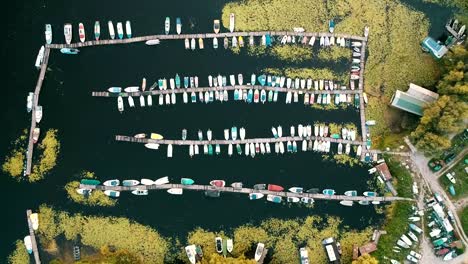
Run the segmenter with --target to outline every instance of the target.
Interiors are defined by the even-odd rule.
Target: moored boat
[[[106,190],[105,189],[104,194],[110,197],[116,198],[120,196],[120,192],[118,191],[110,190]]]
[[[255,200],[260,199],[264,197],[264,194],[260,193],[250,193],[249,195],[249,199],[251,200]]]
[[[263,255],[265,245],[262,243],[258,243],[255,253],[255,258],[254,256],[255,261],[259,261]]]
[[[344,206],[352,206],[353,205],[353,201],[352,201],[342,200],[344,201],[340,201],[340,204]]]
[[[165,19],[165,34],[168,35],[170,31],[170,19],[171,18],[167,17]]]
[[[129,86],[131,87],[127,87],[123,90],[126,92],[129,93],[137,92],[139,91],[139,87],[137,86]]]
[[[37,144],[40,134],[40,129],[39,127],[35,127],[33,131],[33,135],[32,136],[34,145],[36,142]]]
[[[153,180],[149,179],[141,179],[140,183],[144,185],[154,185],[155,182]]]
[[[220,20],[214,20],[213,27],[214,32],[217,34],[219,33],[220,29]]]
[[[160,40],[158,39],[153,39],[146,41],[145,44],[148,45],[155,45],[160,44]],[[188,49],[187,45],[188,46],[187,44],[186,44],[186,49]],[[187,43],[188,38],[187,40],[186,38],[186,43]]]
[[[108,28],[110,36],[111,39],[115,39],[115,30],[113,24],[113,22],[112,21],[108,21]]]
[[[303,193],[303,188],[301,187],[292,187],[288,189],[290,190],[288,191],[295,193]]]
[[[94,32],[95,40],[99,40],[100,36],[100,23],[99,21],[95,21],[94,28]]]
[[[131,193],[135,195],[141,196],[148,195],[148,190],[136,189],[137,190],[133,190]]]
[[[122,182],[122,186],[135,186],[139,184],[140,182],[136,180],[125,180]]]
[[[65,54],[74,55],[78,54],[79,52],[79,50],[78,49],[70,48],[64,48],[60,49],[61,53]]]
[[[363,195],[369,197],[374,197],[378,195],[374,192],[368,191],[367,191],[363,193]]]
[[[35,107],[35,117],[36,123],[40,123],[41,120],[43,115],[42,106],[39,105]]]
[[[52,28],[51,24],[46,24],[45,27],[45,36],[46,42],[47,44],[51,44],[52,42]]]
[[[176,31],[179,36],[181,33],[181,26],[182,28],[181,20],[178,16],[176,19]]]
[[[132,38],[132,35],[131,22],[127,20],[126,23],[126,32],[127,38]]]
[[[160,185],[169,183],[169,180],[167,176],[160,178],[155,181],[154,180],[154,185]]]
[[[197,256],[196,250],[196,246],[192,244],[193,245],[186,246],[185,249],[186,254],[191,264],[195,264],[196,262],[196,254]]]
[[[31,254],[32,254],[32,243],[31,238],[28,234],[28,236],[25,236],[24,239],[24,244],[28,253]]]
[[[149,149],[155,149],[155,150],[159,149],[159,144],[152,143],[148,143],[144,145],[146,146],[145,147]]]
[[[210,180],[210,185],[217,187],[224,187],[225,185],[225,181],[223,180],[212,180],[211,182]]]
[[[273,191],[280,192],[284,190],[285,189],[281,186],[273,184],[268,184],[268,186],[267,186],[269,191]]]
[[[84,42],[85,40],[85,32],[83,23],[79,23],[79,37],[81,42]]]
[[[104,186],[116,186],[120,185],[120,181],[118,179],[114,179],[112,180],[108,180],[104,182],[103,183]]]
[[[235,26],[235,16],[232,12],[230,15],[229,26],[229,28],[231,33],[234,32]]]
[[[306,204],[310,204],[314,203],[314,199],[309,197],[302,197],[301,200],[301,202]]]
[[[183,193],[183,189],[181,188],[170,188],[172,189],[168,189],[167,191],[169,194],[176,195],[182,195]]]
[[[347,196],[357,196],[357,191],[353,190],[349,190],[351,191],[346,191],[344,194]]]
[[[122,22],[118,22],[117,25],[117,31],[118,37],[119,39],[123,39],[124,34],[123,30],[123,26]]]
[[[216,237],[215,240],[215,244],[216,250],[218,253],[222,253],[223,249],[223,247],[222,238],[220,237]]]
[[[330,195],[330,196],[335,194],[335,191],[332,189],[325,189],[321,192],[325,195]]]
[[[267,194],[267,201],[269,201],[275,203],[281,203],[282,199],[282,197],[280,196],[273,195],[269,194],[268,196]]]
[[[70,44],[72,40],[72,25],[69,23],[68,23],[64,25],[64,33],[65,39],[67,44]]]
[[[194,182],[194,180],[189,178],[181,178],[181,184],[184,185],[192,185]]]

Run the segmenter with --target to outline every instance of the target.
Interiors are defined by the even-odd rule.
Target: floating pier
[[[194,92],[218,91],[222,91],[226,90],[228,91],[239,90],[255,90],[275,91],[287,93],[288,92],[297,92],[300,94],[359,94],[362,92],[358,90],[341,89],[329,90],[323,90],[286,88],[266,86],[254,85],[234,85],[236,86],[227,85],[227,86],[187,88],[181,88],[161,90],[142,91],[135,92],[129,93],[124,92],[120,93],[112,93],[105,91],[100,92],[96,91],[92,92],[92,97],[116,97],[120,96],[122,97],[148,95],[173,94],[171,93],[180,94],[185,92],[189,93]]]
[[[94,40],[68,44],[46,44],[46,48],[54,49],[69,48],[77,48],[101,45],[106,45],[125,44],[143,42],[156,39],[163,40],[180,40],[198,38],[206,39],[230,37],[240,37],[238,36],[248,37],[252,36],[256,37],[260,37],[264,35],[277,36],[281,36],[288,35],[292,36],[323,37],[339,37],[359,41],[365,41],[366,37],[347,34],[339,34],[324,32],[302,32],[302,33],[287,31],[260,31],[258,32],[233,32],[214,34],[216,33],[183,34],[178,35],[174,34],[165,35],[165,34],[143,36],[124,39],[110,39]]]
[[[381,202],[404,201],[414,201],[414,199],[402,197],[391,197],[377,196],[373,197],[361,196],[331,195],[304,193],[296,193],[284,191],[280,192],[247,188],[217,187],[210,185],[190,185],[174,184],[152,185],[121,186],[87,185],[80,184],[80,188],[85,189],[111,190],[123,192],[124,191],[130,192],[136,190],[165,190],[173,188],[180,188],[185,190],[204,191],[213,191],[248,194],[253,193],[261,193],[265,195],[270,194],[285,197],[295,197],[299,198],[306,197],[312,198],[315,200],[356,201],[370,201],[368,202],[376,201]]]
[[[365,63],[365,56],[367,41],[367,37],[365,37],[365,38],[362,42],[361,50],[360,65],[360,70],[359,79],[358,90],[360,91],[359,95],[360,101],[359,110],[360,108],[360,118],[362,138],[362,145],[361,160],[362,162],[365,158],[366,150],[367,150],[366,146],[367,142],[367,131],[366,127],[365,108],[365,104],[363,96],[364,77]]]
[[[320,137],[312,136],[304,138],[299,136],[291,137],[265,138],[261,138],[229,140],[215,140],[217,139],[209,140],[175,140],[163,139],[159,140],[146,138],[137,138],[128,136],[116,135],[115,138],[116,141],[122,141],[129,142],[146,144],[147,143],[153,143],[163,145],[169,145],[169,144],[182,146],[185,145],[187,146],[192,145],[206,145],[210,144],[215,145],[215,144],[224,145],[234,144],[267,143],[271,143],[293,141],[314,140],[316,139],[322,141],[329,141],[333,143],[339,143],[355,145],[362,145],[362,141],[355,141],[342,139],[338,139],[327,137]]]
[[[32,248],[35,261],[36,264],[40,264],[41,263],[38,250],[37,243],[33,227],[32,228],[32,223],[30,219],[30,215],[32,214],[32,211],[28,209],[26,212],[29,230],[29,234],[31,238]]]
[[[39,75],[35,89],[31,114],[31,125],[29,134],[29,138],[27,151],[26,156],[26,169],[24,173],[26,175],[30,175],[31,171],[34,142],[33,139],[33,132],[36,126],[35,110],[38,104],[39,98],[40,93],[45,76],[47,69],[48,61],[50,53],[50,49],[45,47],[43,62],[42,62]]]

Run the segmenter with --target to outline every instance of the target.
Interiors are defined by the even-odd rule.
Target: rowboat
[[[94,28],[94,30],[95,40],[99,40],[100,36],[100,23],[99,21],[95,21]]]
[[[124,35],[122,22],[118,22],[117,25],[117,31],[118,37],[119,39],[123,39],[123,37]]]
[[[216,251],[219,253],[222,253],[223,249],[222,238],[220,237],[216,237],[215,240]]]
[[[272,184],[268,184],[268,189],[269,191],[273,191],[280,192],[284,190],[285,189],[281,186]]]
[[[52,42],[52,28],[51,24],[46,24],[45,27],[45,36],[46,42],[47,44],[51,44]]]
[[[217,187],[224,187],[225,185],[225,181],[221,180],[212,180],[211,182],[210,180],[210,185]]]
[[[83,23],[79,23],[79,37],[81,42],[84,42],[85,40],[85,32]]]
[[[167,191],[169,194],[176,195],[182,195],[183,193],[183,189],[181,188],[170,188],[172,189],[168,189]]]
[[[115,32],[114,28],[113,23],[112,21],[108,21],[108,28],[110,36],[111,39],[115,39]]]
[[[342,200],[344,201],[340,201],[340,204],[344,206],[352,206],[353,205],[353,201],[352,201]]]
[[[108,180],[103,183],[104,186],[117,186],[121,183],[120,182],[118,179],[114,179],[112,180]]]

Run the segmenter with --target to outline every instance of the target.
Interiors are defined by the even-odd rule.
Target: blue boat
[[[274,203],[281,203],[282,199],[282,197],[280,196],[273,195],[269,194],[268,196],[267,194],[267,200]]]
[[[239,100],[239,91],[236,89],[234,92],[234,100]]]
[[[108,92],[113,93],[119,93],[123,90],[122,89],[121,87],[110,87],[109,89],[108,87]]]
[[[191,102],[194,103],[196,102],[196,96],[195,92],[192,92],[191,97]]]
[[[276,80],[277,82],[277,77],[276,76],[272,76],[272,79],[271,86],[274,87],[277,85]]]
[[[455,196],[456,194],[455,190],[453,185],[450,185],[449,187],[449,191],[452,196]]]
[[[213,92],[212,90],[209,94],[209,102],[213,102],[214,101],[214,97]],[[206,98],[205,99],[206,101]]]
[[[252,102],[253,96],[253,92],[251,88],[248,92],[247,98],[247,102],[250,103]]]
[[[367,191],[363,193],[363,195],[369,197],[374,197],[378,195],[374,192],[370,191]]]
[[[181,20],[178,16],[176,19],[176,30],[177,34],[180,34],[181,33],[181,29],[182,23],[181,25]]]
[[[322,193],[325,195],[329,195],[331,196],[335,194],[335,191],[332,189],[324,189]]]
[[[329,32],[332,33],[334,32],[335,24],[334,20],[330,20],[329,23]]]
[[[68,48],[62,48],[60,51],[62,52],[60,53],[67,54],[75,55],[79,53],[79,50],[78,49]]]
[[[182,178],[181,180],[181,184],[184,185],[192,185],[194,182],[195,181],[189,178]]]
[[[266,76],[264,75],[260,75],[259,77],[258,75],[258,80],[261,86],[265,86],[266,78]]]
[[[271,36],[268,34],[266,36],[266,46],[271,46],[272,44]]]
[[[188,88],[189,84],[189,78],[188,77],[184,77],[184,87],[187,88]]]
[[[176,87],[179,88],[180,88],[181,84],[180,76],[177,74],[176,73],[175,79]]]
[[[159,79],[158,81],[158,85],[160,89],[162,89],[164,85],[163,79]]]
[[[210,143],[210,145],[208,145],[208,153],[209,155],[213,155],[213,147]]]

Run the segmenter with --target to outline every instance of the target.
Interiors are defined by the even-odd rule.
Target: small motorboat
[[[300,198],[296,197],[287,197],[287,202],[296,203],[300,201]]]
[[[255,258],[254,256],[255,261],[259,261],[263,255],[265,245],[262,243],[258,243],[255,253]]]
[[[264,197],[264,194],[260,193],[250,193],[249,195],[249,199],[251,200],[255,200],[260,199]]]
[[[210,180],[210,185],[217,187],[224,187],[225,185],[225,181],[221,180],[212,180],[211,182]]]
[[[309,197],[302,197],[301,200],[301,202],[306,204],[310,204],[314,203],[314,199]]]
[[[112,180],[108,180],[103,183],[104,186],[116,186],[120,185],[120,181],[118,179],[114,179]]]
[[[168,35],[170,31],[170,19],[171,18],[167,17],[165,19],[165,34]]]
[[[231,33],[234,32],[235,26],[235,16],[232,12],[230,15],[230,21],[229,28]]]
[[[231,239],[227,239],[226,244],[226,248],[229,253],[231,253],[233,250],[233,240]]]
[[[169,182],[169,180],[167,176],[160,178],[155,181],[154,180],[154,185],[159,185],[168,184]]]
[[[106,190],[105,189],[104,194],[110,197],[117,198],[120,196],[120,192],[118,191],[110,190]]]
[[[301,187],[292,187],[288,189],[290,190],[288,191],[295,193],[303,193],[303,188]]]
[[[83,43],[85,40],[85,32],[83,23],[79,23],[79,37],[81,42]]]
[[[178,16],[176,19],[176,31],[179,36],[181,33],[181,26],[182,28],[181,20]]]
[[[167,191],[169,194],[176,195],[182,195],[183,193],[183,189],[181,188],[170,188],[172,189],[168,189]]]
[[[189,178],[181,178],[181,184],[184,185],[192,185],[194,182],[194,180]]]
[[[78,49],[70,48],[64,48],[60,49],[60,51],[61,53],[71,55],[75,55],[79,53],[79,50]]]
[[[332,189],[326,189],[321,192],[325,195],[329,195],[331,196],[335,194],[335,191]]]
[[[100,23],[99,21],[95,21],[94,30],[95,39],[96,41],[99,40],[100,36]]]
[[[123,186],[135,186],[140,184],[140,182],[136,180],[124,180],[122,183]]]
[[[219,253],[222,253],[223,251],[223,247],[222,238],[220,237],[216,237],[215,240],[216,251]]]
[[[140,183],[144,185],[154,185],[155,183],[153,180],[149,179],[141,179]]]
[[[127,20],[126,23],[126,32],[127,38],[132,38],[131,22]]]
[[[280,192],[284,190],[285,189],[281,186],[272,184],[268,184],[268,189],[269,191],[273,191]]]
[[[24,239],[24,244],[28,253],[31,254],[32,254],[33,250],[32,249],[32,243],[31,238],[28,234],[28,236],[25,236]]]
[[[148,190],[145,190],[137,189],[135,190],[134,191],[133,189],[132,194],[140,196],[147,195],[148,195]]]
[[[112,21],[108,21],[108,28],[110,36],[111,39],[115,39],[115,30],[113,24],[113,22]]]
[[[218,34],[220,30],[220,20],[214,20],[214,22],[213,29],[216,34]]]

